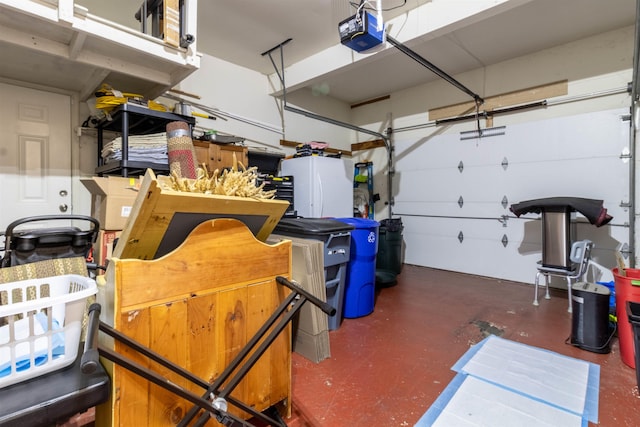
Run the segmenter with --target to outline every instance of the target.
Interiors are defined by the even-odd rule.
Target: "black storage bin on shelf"
[[[385,287],[396,285],[396,277],[401,271],[403,263],[402,255],[403,241],[403,226],[401,218],[385,219],[380,221],[378,247],[378,251],[376,261],[376,286]]]
[[[280,161],[284,158],[284,154],[272,153],[259,151],[250,149],[248,152],[248,167],[256,167],[259,173],[274,175],[278,175]]]
[[[263,174],[259,174],[256,183],[258,186],[264,184],[263,191],[270,191],[275,190],[275,194],[274,198],[278,200],[284,200],[289,202],[289,206],[283,216],[289,218],[293,217],[293,218],[297,217],[297,212],[294,205],[294,187],[293,176],[278,176]]]
[[[336,308],[336,313],[328,318],[328,327],[330,331],[338,329],[342,321],[347,266],[350,258],[350,249],[351,231],[354,227],[337,220],[320,218],[283,218],[274,229],[274,233],[282,235],[307,239],[319,240],[324,242],[324,261],[326,296],[326,302]]]

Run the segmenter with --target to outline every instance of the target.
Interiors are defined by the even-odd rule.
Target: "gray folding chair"
[[[573,269],[562,269],[543,266],[539,266],[536,274],[535,283],[534,298],[533,305],[538,306],[538,291],[540,276],[544,276],[546,290],[545,295],[545,299],[550,299],[549,288],[549,276],[563,277],[566,278],[568,290],[568,312],[572,313],[572,285],[573,281],[579,281],[586,272],[589,264],[592,249],[594,245],[590,240],[581,240],[573,243],[571,248],[570,259],[573,264]]]

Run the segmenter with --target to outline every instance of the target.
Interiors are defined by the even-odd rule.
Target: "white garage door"
[[[531,199],[565,196],[604,200],[604,206],[614,218],[610,225],[598,228],[588,223],[585,218],[577,214],[577,239],[591,239],[595,244],[594,257],[601,265],[615,267],[615,251],[622,249],[629,243],[628,210],[624,205],[630,200],[628,159],[623,154],[628,151],[630,128],[627,111],[620,109],[507,126],[501,136],[462,140],[460,134],[449,134],[432,137],[416,145],[415,139],[396,137],[395,215],[403,218],[406,247],[405,262],[413,264],[529,283],[533,282],[537,263],[541,258],[541,223],[539,215],[529,214],[517,219],[508,209],[512,204]]]

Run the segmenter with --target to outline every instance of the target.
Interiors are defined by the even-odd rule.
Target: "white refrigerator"
[[[351,159],[319,156],[308,156],[282,160],[281,165],[281,176],[292,176],[294,187],[294,206],[298,216],[308,218],[337,217],[353,217],[353,181],[354,167]]]

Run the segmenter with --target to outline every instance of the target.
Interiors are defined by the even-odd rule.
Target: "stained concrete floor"
[[[405,265],[396,286],[381,289],[377,292],[374,313],[355,319],[345,319],[338,330],[330,332],[331,358],[316,364],[295,353],[292,362],[292,418],[286,421],[290,427],[328,427],[413,426],[427,410],[456,374],[450,368],[470,347],[490,334],[599,364],[601,369],[599,401],[599,427],[640,426],[640,403],[635,371],[623,363],[619,354],[618,339],[614,338],[610,354],[597,354],[566,344],[565,340],[571,335],[572,316],[567,311],[567,292],[553,291],[551,300],[542,299],[539,307],[532,306],[533,286],[528,285],[414,266]]]

